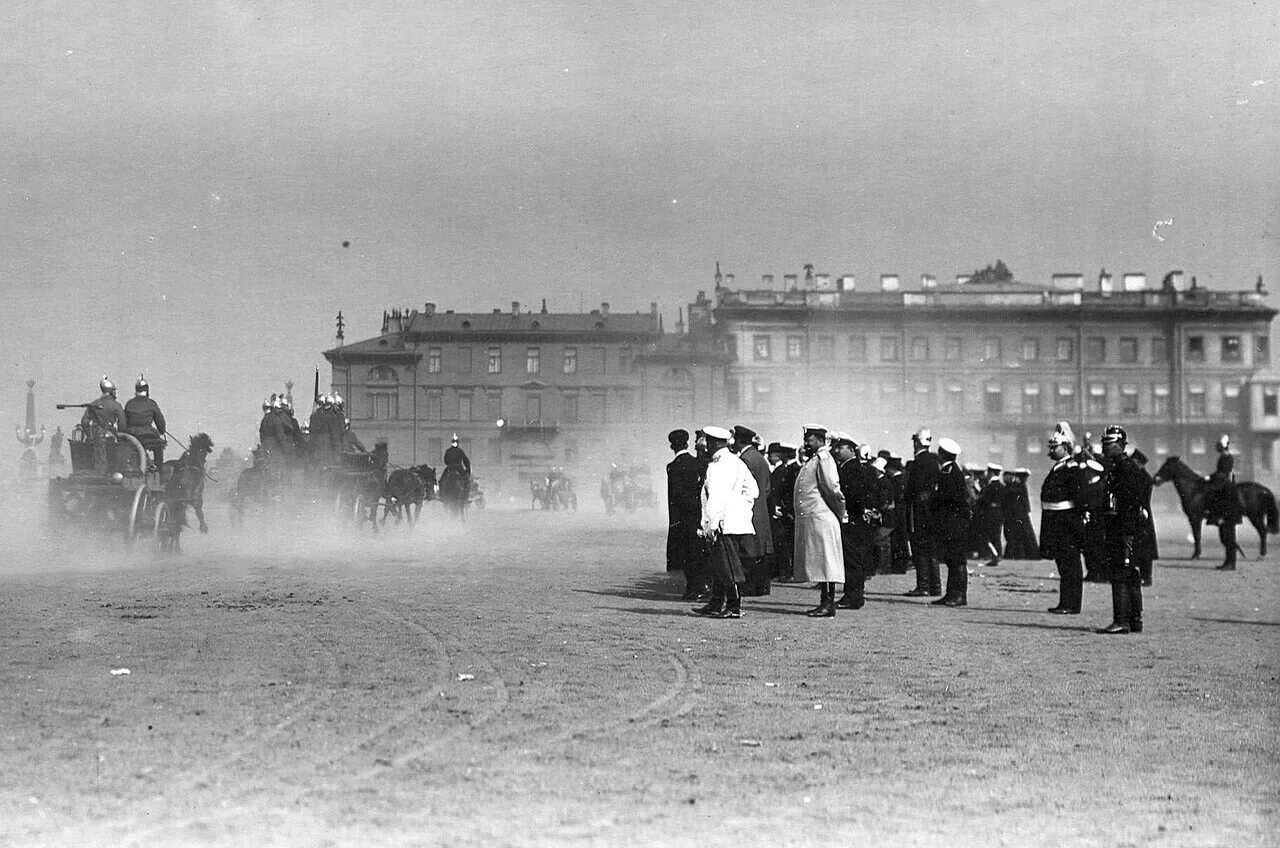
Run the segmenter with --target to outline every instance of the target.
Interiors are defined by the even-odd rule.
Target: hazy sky
[[[677,307],[710,285],[715,260],[741,284],[814,266],[868,283],[882,273],[947,278],[1002,257],[1020,279],[1040,282],[1056,271],[1145,271],[1153,280],[1178,267],[1212,287],[1249,288],[1258,274],[1280,288],[1280,7],[1270,2],[781,2],[507,3],[376,0],[274,3],[215,0],[203,4],[51,2],[12,4],[0,13],[0,212],[9,243],[1,255],[0,409],[10,426],[21,422],[26,378],[37,378],[42,424],[74,424],[51,403],[90,400],[104,371],[128,393],[141,370],[180,435],[203,426],[219,444],[252,445],[262,397],[294,378],[304,398],[342,309],[351,341],[376,334],[383,308],[404,306],[486,310],[515,300],[565,311],[609,301],[615,310],[645,309],[657,299],[671,328]]]

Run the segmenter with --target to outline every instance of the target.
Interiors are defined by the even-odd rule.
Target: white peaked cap
[[[730,441],[732,437],[730,431],[725,428],[713,425],[709,425],[702,428],[704,435],[708,438],[726,441]]]
[[[938,450],[947,452],[955,456],[959,456],[961,452],[960,446],[953,440],[949,438],[942,438],[937,443]]]

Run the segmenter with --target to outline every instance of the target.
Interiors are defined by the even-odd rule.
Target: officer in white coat
[[[806,613],[811,617],[835,617],[835,584],[845,582],[841,526],[846,520],[846,507],[839,483],[838,468],[826,444],[827,428],[812,424],[804,426],[804,445],[806,456],[797,474],[794,491],[795,539],[794,552],[794,574],[804,580],[818,582],[820,590],[820,604]]]
[[[696,614],[714,618],[741,618],[739,583],[747,580],[743,566],[744,542],[753,536],[753,507],[759,492],[755,479],[745,464],[727,448],[732,436],[726,428],[707,426],[702,429],[710,458],[701,494],[702,515],[699,532],[710,551],[710,567],[713,580],[712,597],[707,605],[693,609]]]

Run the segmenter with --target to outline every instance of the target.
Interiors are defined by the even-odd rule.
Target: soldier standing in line
[[[1107,508],[1104,518],[1106,549],[1106,575],[1112,586],[1113,618],[1111,624],[1095,632],[1106,634],[1142,633],[1143,629],[1143,606],[1140,572],[1133,553],[1143,543],[1147,528],[1145,504],[1149,502],[1152,480],[1125,452],[1127,433],[1120,425],[1110,425],[1103,433],[1103,451],[1110,464],[1106,478]]]
[[[904,594],[910,597],[937,596],[942,594],[937,554],[932,526],[932,502],[936,491],[939,474],[939,458],[931,451],[932,433],[928,428],[921,428],[912,436],[914,456],[906,465],[904,475],[903,510],[906,523],[906,532],[916,573],[916,587]]]
[[[888,474],[888,462],[883,451],[868,464],[874,473],[881,504],[880,519],[876,528],[873,549],[872,573],[881,574],[893,573],[893,535],[896,531],[896,502],[894,486]]]
[[[755,481],[759,495],[754,502],[752,518],[754,533],[751,537],[743,540],[743,551],[746,558],[743,563],[746,579],[742,594],[746,596],[768,596],[771,590],[770,574],[774,549],[769,515],[768,496],[770,484],[770,470],[767,461],[756,445],[757,433],[744,425],[735,425],[732,432],[731,450],[746,466]]]
[[[1005,545],[1004,557],[1008,560],[1036,560],[1041,558],[1034,528],[1031,521],[1029,493],[1027,482],[1031,472],[1025,468],[1018,468],[1006,473],[1003,508]]]
[[[1105,570],[1104,534],[1101,525],[1101,519],[1106,507],[1105,469],[1095,453],[1090,440],[1090,434],[1086,433],[1084,441],[1078,448],[1074,458],[1085,474],[1085,517],[1086,529],[1082,549],[1085,568],[1085,582],[1106,582],[1102,575]],[[1089,527],[1094,522],[1098,522],[1096,527]]]
[[[666,550],[668,571],[683,571],[686,585],[682,600],[694,600],[708,589],[706,577],[699,567],[701,559],[701,543],[698,537],[701,514],[700,491],[701,487],[699,462],[688,449],[689,435],[683,428],[668,433],[669,445],[674,454],[673,460],[666,465],[667,479],[669,525]]]
[[[890,535],[891,551],[891,573],[904,574],[911,569],[911,552],[906,531],[906,515],[908,510],[904,502],[904,491],[905,477],[902,457],[895,453],[889,452],[885,471],[886,479],[889,483],[893,517],[892,531]]]
[[[1047,610],[1054,614],[1079,614],[1082,606],[1083,574],[1081,547],[1083,534],[1084,492],[1085,473],[1082,467],[1072,459],[1075,438],[1069,424],[1064,421],[1058,423],[1047,444],[1048,456],[1054,463],[1042,484],[1040,496],[1041,505],[1040,554],[1055,561],[1060,581],[1060,591],[1057,605]]]
[[[856,457],[857,445],[849,433],[837,432],[831,435],[833,457],[838,464],[839,487],[845,503],[846,519],[841,526],[842,551],[845,576],[843,596],[835,603],[836,608],[856,610],[865,606],[865,581],[872,568],[875,534],[884,504],[874,470]]]
[[[1206,523],[1217,524],[1219,537],[1225,552],[1225,558],[1217,570],[1235,570],[1237,566],[1237,555],[1238,545],[1235,527],[1242,521],[1243,517],[1234,475],[1235,455],[1231,452],[1229,435],[1224,434],[1219,439],[1216,446],[1219,454],[1215,471],[1209,476],[1209,488],[1205,499],[1206,507]]]
[[[986,566],[999,566],[1003,548],[1001,539],[1004,528],[1004,496],[1006,488],[1002,478],[1004,471],[1003,467],[996,463],[988,463],[986,470],[986,478],[978,496],[974,519],[980,544],[978,551],[980,557],[989,557]]]
[[[793,578],[793,554],[794,528],[793,495],[796,476],[799,466],[795,459],[797,450],[795,445],[773,442],[768,447],[769,460],[774,464],[770,474],[770,484],[768,496],[768,505],[774,544],[774,562],[773,577],[783,582],[790,582]]]
[[[1153,513],[1150,501],[1151,494],[1149,490],[1146,502],[1144,506],[1147,514],[1147,532],[1144,538],[1144,543],[1138,546],[1135,555],[1138,565],[1142,586],[1147,587],[1152,586],[1154,561],[1159,558],[1158,544],[1155,529]],[[1139,449],[1130,445],[1128,452],[1134,461],[1145,473],[1150,474],[1147,468],[1149,461],[1148,457]],[[1154,489],[1154,479],[1151,487]]]
[[[967,605],[967,561],[965,549],[969,534],[972,511],[967,496],[964,474],[956,461],[962,450],[954,440],[943,438],[938,445],[939,476],[935,496],[932,503],[932,528],[935,534],[935,543],[947,567],[946,594],[931,604],[958,608]]]

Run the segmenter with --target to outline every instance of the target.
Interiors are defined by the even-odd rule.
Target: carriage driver
[[[137,438],[141,445],[152,453],[156,470],[162,469],[164,461],[164,450],[166,443],[166,421],[158,405],[149,395],[149,385],[142,374],[135,385],[135,395],[123,406],[127,432]]]

